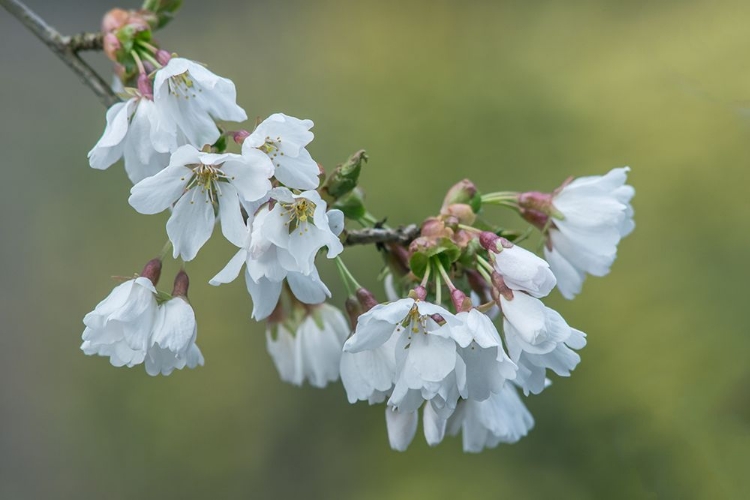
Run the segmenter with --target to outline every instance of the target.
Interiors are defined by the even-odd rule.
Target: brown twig
[[[343,243],[347,246],[382,243],[399,243],[405,245],[409,243],[419,236],[420,228],[415,224],[392,229],[388,228],[369,228],[358,230],[349,231],[346,236]]]
[[[121,101],[105,81],[84,61],[78,55],[79,51],[101,49],[101,35],[86,33],[69,37],[63,36],[40,17],[19,0],[0,0],[0,4],[49,47],[97,96],[102,103],[108,107]]]

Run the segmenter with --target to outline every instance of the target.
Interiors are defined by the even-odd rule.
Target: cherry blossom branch
[[[78,51],[89,50],[99,50],[102,46],[102,35],[86,33],[72,36],[63,36],[56,30],[19,0],[0,0],[0,4],[49,47],[73,72],[77,74],[81,81],[93,91],[104,105],[108,107],[120,101],[120,100],[105,81],[84,61],[78,55]]]
[[[343,243],[346,246],[383,243],[393,243],[408,244],[419,236],[420,230],[419,226],[415,224],[412,224],[393,229],[387,228],[370,228],[348,231]]]

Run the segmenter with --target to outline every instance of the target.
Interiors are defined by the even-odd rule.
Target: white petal
[[[223,269],[208,282],[212,285],[216,286],[234,281],[240,273],[242,266],[247,261],[247,250],[241,249],[234,255]]]
[[[413,412],[403,413],[393,409],[390,407],[386,407],[386,421],[389,441],[391,448],[397,451],[405,451],[413,439],[416,433],[418,421],[418,416],[417,412]]]
[[[131,194],[128,201],[140,214],[154,214],[162,212],[171,206],[182,194],[192,175],[192,170],[182,166],[170,166],[151,177],[144,179],[131,188]]]
[[[236,246],[243,247],[246,239],[248,231],[242,216],[239,198],[236,189],[230,183],[221,183],[221,193],[219,196],[219,216],[222,233],[226,239]]]
[[[313,270],[312,274],[306,275],[294,272],[290,272],[287,276],[288,283],[291,290],[297,299],[306,304],[319,304],[323,302],[332,295],[328,289],[318,276],[317,270]]]
[[[197,187],[184,194],[176,204],[166,226],[169,238],[173,245],[173,258],[181,257],[184,261],[193,260],[202,246],[206,243],[212,234],[215,223],[214,209],[206,192],[201,193]]]
[[[253,300],[253,308],[252,317],[258,321],[265,319],[271,314],[276,307],[281,293],[282,282],[272,282],[267,279],[263,278],[255,282],[246,271],[245,274],[247,289]]]
[[[447,420],[440,417],[430,402],[425,404],[423,411],[423,425],[425,437],[427,442],[430,446],[434,446],[440,443],[445,435]]]

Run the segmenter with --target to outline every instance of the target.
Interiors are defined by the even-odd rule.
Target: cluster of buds
[[[469,179],[450,188],[437,214],[424,220],[414,241],[392,240],[381,245],[386,301],[381,301],[358,283],[341,258],[347,222],[381,230],[388,228],[367,210],[359,178],[368,157],[362,149],[327,173],[310,155],[313,121],[276,113],[250,127],[226,130],[220,121],[244,122],[248,115],[238,103],[234,84],[200,64],[161,49],[151,33],[169,20],[181,1],[147,0],[142,11],[111,10],[103,21],[105,48],[124,87],[123,100],[108,109],[106,131],[88,155],[91,167],[104,170],[122,158],[132,186],[128,203],[141,214],[169,213],[166,230],[173,258],[184,262],[196,259],[216,227],[238,251],[209,282],[215,286],[235,280],[243,270],[255,320],[266,321],[266,346],[283,381],[322,387],[341,378],[349,402],[385,403],[389,442],[395,450],[406,450],[416,433],[420,411],[427,443],[434,446],[448,434],[462,434],[465,451],[474,452],[526,436],[534,422],[522,399],[540,393],[551,384],[550,375],[568,376],[578,363],[587,337],[541,301],[557,287],[567,299],[580,293],[586,274],[601,276],[610,271],[620,240],[633,230],[632,187],[626,184],[627,168],[616,168],[605,175],[570,180],[552,192],[497,192],[483,195]],[[177,274],[171,295],[156,290],[162,258],[151,261],[141,274],[121,284],[84,319],[83,352],[108,357],[114,366],[144,365],[151,375],[204,364],[196,343],[197,323],[187,296],[188,278],[184,270]],[[332,295],[316,268],[318,258],[334,259],[348,294],[343,312],[326,302]],[[532,226],[524,232],[497,227],[487,209],[493,206],[509,208]],[[535,227],[541,232],[544,258],[522,247]]]

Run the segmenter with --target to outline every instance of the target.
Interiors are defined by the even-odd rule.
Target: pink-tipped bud
[[[436,323],[442,324],[445,323],[445,320],[442,315],[436,313],[430,316]]]
[[[106,56],[111,60],[117,62],[119,57],[122,46],[119,40],[115,34],[111,33],[106,33],[103,38],[103,50]]]
[[[469,179],[465,179],[452,186],[448,191],[443,202],[443,209],[444,209],[453,204],[469,204],[474,199],[478,192],[476,187]]]
[[[425,287],[420,285],[412,289],[409,293],[409,297],[422,301],[426,300],[427,295],[427,291]]]
[[[345,302],[345,309],[347,313],[349,320],[351,330],[354,331],[356,328],[359,316],[364,312],[362,306],[358,300],[353,297],[349,297]]]
[[[388,263],[391,269],[398,276],[405,276],[410,271],[409,262],[410,258],[409,251],[404,247],[398,244],[393,243],[387,245],[388,252],[387,257]]]
[[[489,252],[498,253],[498,244],[500,237],[493,233],[488,231],[484,231],[480,234],[479,241],[481,246]]]
[[[232,137],[235,142],[236,143],[241,145],[244,141],[250,134],[251,133],[246,130],[240,130],[232,133]]]
[[[149,279],[155,286],[158,282],[160,277],[162,266],[162,261],[158,258],[154,258],[147,263],[144,267],[140,275],[140,276]]]
[[[180,297],[187,298],[188,291],[189,285],[189,278],[187,274],[184,270],[180,270],[176,276],[174,280],[172,295],[174,297]]]
[[[518,205],[524,208],[530,208],[542,211],[545,211],[551,205],[552,195],[548,193],[544,193],[535,191],[518,194]]]
[[[114,8],[105,14],[102,20],[101,29],[102,33],[108,33],[117,30],[126,24],[129,16],[128,12],[119,8]]]
[[[457,313],[460,312],[469,311],[472,307],[471,300],[467,297],[465,293],[458,289],[451,290],[451,300],[455,309]]]
[[[162,49],[158,49],[155,55],[156,60],[163,66],[165,66],[168,64],[172,57],[170,53],[169,52]]]
[[[137,80],[137,87],[140,94],[148,99],[153,100],[153,88],[152,83],[150,79],[146,73],[140,73]]]
[[[364,313],[375,307],[379,303],[373,294],[368,290],[364,288],[359,288],[356,292],[356,297],[362,307]]]

